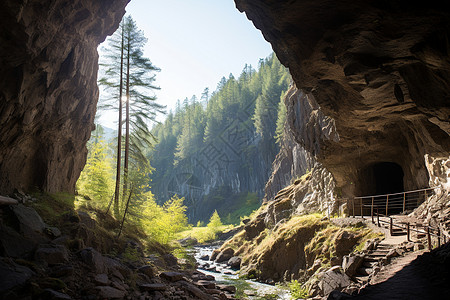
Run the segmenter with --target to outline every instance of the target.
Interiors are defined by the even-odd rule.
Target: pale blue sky
[[[156,85],[160,86],[161,90],[156,92],[159,103],[167,105],[168,109],[174,108],[177,99],[191,98],[194,94],[199,97],[205,87],[209,87],[211,92],[215,90],[218,83],[223,76],[227,77],[231,73],[238,77],[246,63],[251,64],[256,68],[259,59],[267,57],[272,51],[270,44],[264,40],[262,35],[245,16],[236,9],[233,0],[132,0],[127,7],[127,14],[131,14],[140,29],[144,31],[148,41],[144,51],[145,56],[151,59],[152,63],[161,69],[156,78]],[[103,114],[100,122],[109,127],[116,128],[107,114]]]

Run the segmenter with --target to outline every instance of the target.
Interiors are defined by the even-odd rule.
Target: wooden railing
[[[378,225],[376,226],[381,227],[381,223],[386,223],[389,227],[390,235],[392,236],[395,228],[400,229],[406,231],[407,239],[408,242],[412,241],[411,232],[415,232],[419,235],[420,234],[427,237],[427,242],[429,250],[432,250],[433,247],[432,238],[435,238],[437,242],[437,247],[441,247],[441,242],[446,243],[450,240],[450,234],[444,230],[443,230],[441,225],[435,226],[420,224],[412,224],[409,222],[399,222],[395,223],[393,217],[384,215],[379,213],[378,208],[372,216],[372,223]],[[388,219],[388,221],[386,220],[380,219],[380,217]]]
[[[429,197],[434,193],[434,188],[426,188],[417,190],[398,193],[357,197],[348,200],[347,210],[348,208],[348,214],[353,216],[358,215],[362,216],[367,215],[373,215],[375,209],[380,209],[378,210],[387,216],[394,213],[396,214],[415,209]]]
[[[390,234],[393,235],[395,228],[406,231],[408,241],[412,241],[411,233],[415,232],[419,235],[427,236],[428,249],[432,250],[432,238],[436,239],[437,246],[441,246],[441,242],[445,243],[450,240],[450,234],[444,230],[441,225],[435,226],[420,224],[413,224],[409,222],[394,221],[395,219],[389,214],[399,214],[416,208],[434,193],[434,188],[426,188],[417,190],[391,194],[357,197],[347,200],[347,214],[354,217],[359,216],[363,218],[366,216],[370,216],[373,223],[380,227],[383,222],[389,227]]]

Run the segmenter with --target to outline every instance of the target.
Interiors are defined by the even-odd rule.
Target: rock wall
[[[265,192],[265,201],[280,200],[291,193],[289,209],[283,212],[276,208],[284,207],[276,203],[270,204],[265,224],[276,224],[281,220],[293,214],[301,214],[317,212],[329,212],[338,211],[335,202],[335,181],[331,173],[318,162],[315,157],[320,153],[320,146],[327,141],[339,141],[339,137],[336,131],[334,120],[324,115],[312,95],[307,95],[293,85],[285,96],[284,101],[287,108],[287,115],[281,149],[272,166],[273,172],[266,185]],[[299,178],[305,174],[309,174],[307,184],[300,184]],[[281,192],[284,187],[286,193]]]
[[[35,187],[51,192],[65,191],[73,192],[76,181],[85,163],[87,152],[85,145],[92,131],[98,96],[98,89],[96,84],[98,64],[97,46],[118,27],[120,21],[125,12],[125,6],[129,0],[100,1],[73,1],[5,0],[0,3],[0,176],[0,193],[10,193],[14,188],[27,190]]]
[[[270,43],[281,62],[288,67],[298,88],[316,101],[323,114],[332,119],[337,129],[330,140],[311,135],[312,140],[302,139],[301,135],[294,136],[325,168],[331,172],[344,196],[371,194],[374,190],[369,170],[376,164],[386,162],[398,164],[402,169],[404,190],[409,190],[427,187],[430,177],[424,158],[426,154],[436,157],[449,157],[450,149],[450,62],[449,58],[450,14],[440,1],[429,1],[312,1],[235,0],[238,9],[244,12]]]

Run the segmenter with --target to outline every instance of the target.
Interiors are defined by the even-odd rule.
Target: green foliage
[[[86,164],[77,183],[77,188],[80,194],[89,196],[90,198],[94,200],[94,205],[98,208],[103,208],[107,207],[114,189],[114,184],[112,175],[113,173],[113,169],[111,165],[111,159],[107,152],[107,144],[99,137],[95,137],[89,148],[89,152]]]
[[[286,113],[286,108],[285,104],[283,100],[285,93],[281,96],[281,101],[279,102],[277,114],[276,128],[275,132],[275,136],[274,136],[278,145],[280,146],[283,138],[287,111]]]
[[[141,257],[141,256],[136,248],[129,245],[127,245],[127,246],[122,254],[122,257],[125,262],[127,262],[131,263],[139,261],[139,260]]]
[[[143,209],[141,222],[146,232],[157,241],[163,244],[167,244],[174,239],[176,233],[183,231],[189,228],[189,226],[185,212],[187,207],[183,205],[184,198],[178,198],[176,195],[162,206],[160,206],[155,202],[152,194],[147,192],[147,201],[140,207]]]
[[[207,225],[207,227],[211,229],[213,232],[217,232],[220,227],[223,226],[223,225],[220,218],[219,213],[218,215],[217,210],[215,210],[211,217],[209,222]]]
[[[289,288],[291,293],[291,298],[294,299],[304,299],[308,298],[308,291],[296,280],[292,280],[288,285]]]

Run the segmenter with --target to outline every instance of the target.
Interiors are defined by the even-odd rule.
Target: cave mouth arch
[[[403,181],[404,175],[403,170],[400,165],[390,162],[380,162],[372,165],[374,180],[374,185],[375,194],[378,195],[398,193],[404,192],[404,185]]]
[[[402,168],[399,164],[392,162],[381,161],[369,165],[360,172],[359,183],[360,181],[360,190],[361,196],[380,195],[398,193],[404,192],[404,173]]]

